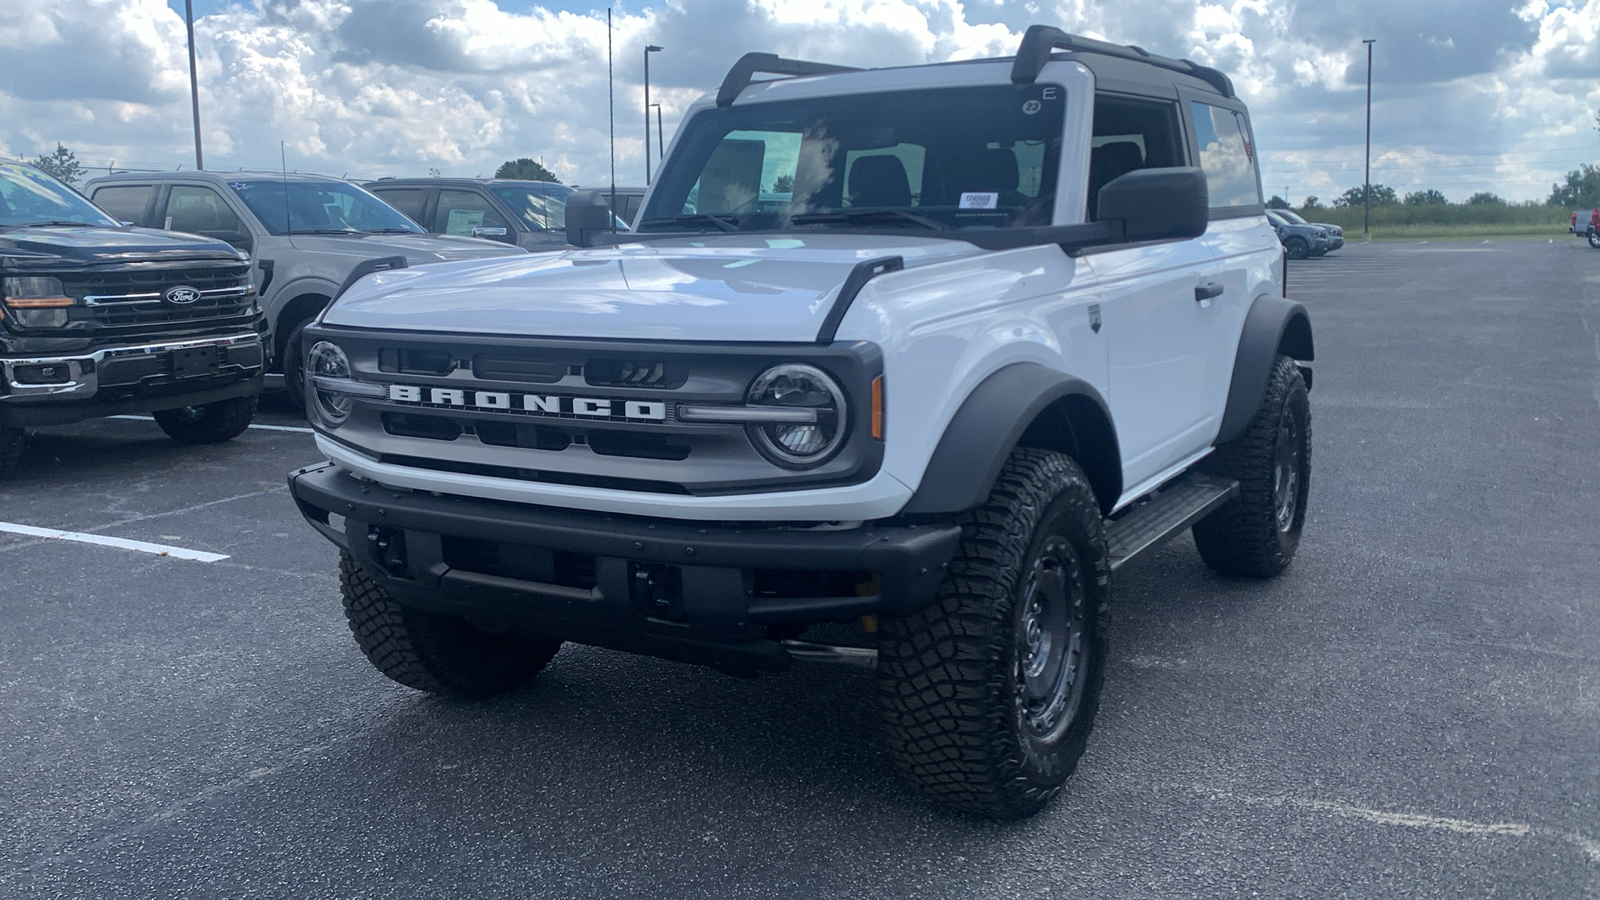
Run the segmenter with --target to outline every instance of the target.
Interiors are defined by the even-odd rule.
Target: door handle
[[[1224,291],[1224,287],[1220,282],[1212,281],[1205,281],[1195,287],[1194,294],[1196,302],[1204,304],[1208,301],[1221,295]]]

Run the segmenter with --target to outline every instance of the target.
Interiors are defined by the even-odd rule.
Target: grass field
[[[1559,226],[1544,224],[1528,225],[1506,224],[1446,225],[1432,224],[1396,225],[1373,225],[1371,231],[1373,241],[1464,240],[1527,240],[1568,239],[1573,238],[1564,223]],[[1345,238],[1348,244],[1362,240],[1359,222],[1355,229],[1345,228]]]

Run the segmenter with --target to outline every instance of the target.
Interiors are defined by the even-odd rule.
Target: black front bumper
[[[390,489],[358,479],[330,463],[295,471],[288,479],[294,498],[310,524],[344,550],[400,602],[471,619],[484,627],[524,631],[549,637],[732,669],[783,669],[790,660],[774,637],[774,627],[833,621],[914,608],[931,600],[959,541],[961,528],[953,524],[822,530],[751,527],[611,515]],[[758,571],[817,573],[870,573],[873,587],[865,596],[769,596],[752,590]]]

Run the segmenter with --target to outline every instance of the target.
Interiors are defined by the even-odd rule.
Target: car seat
[[[911,194],[907,173],[899,158],[888,155],[878,155],[857,158],[852,165],[847,177],[847,189],[849,204],[853,207],[906,207],[911,205]]]

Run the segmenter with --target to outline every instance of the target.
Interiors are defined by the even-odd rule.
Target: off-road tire
[[[1307,258],[1310,252],[1309,244],[1305,239],[1297,236],[1292,236],[1283,243],[1288,258],[1292,260],[1302,260]]]
[[[289,333],[284,345],[284,352],[281,367],[284,377],[284,385],[290,405],[300,414],[306,414],[306,385],[304,369],[304,333],[310,323],[310,319],[297,323]]]
[[[1299,543],[1306,510],[1311,464],[1311,419],[1307,389],[1302,374],[1292,358],[1276,356],[1261,405],[1243,434],[1215,450],[1202,464],[1204,471],[1239,481],[1239,495],[1193,526],[1194,540],[1205,563],[1220,574],[1268,579],[1279,574],[1291,563]],[[1287,477],[1286,468],[1294,470],[1292,484]],[[1286,512],[1283,506],[1285,496],[1292,505]]]
[[[24,429],[5,426],[0,426],[0,479],[7,478],[12,474],[20,460],[26,439],[26,433]]]
[[[878,680],[886,742],[896,765],[922,793],[944,805],[1000,820],[1035,814],[1059,792],[1083,754],[1098,703],[1106,656],[1103,628],[1109,597],[1110,571],[1100,508],[1085,476],[1073,459],[1055,452],[1020,448],[1012,452],[985,504],[963,517],[963,539],[932,604],[907,613],[880,618]],[[1025,668],[1039,657],[1023,648],[1025,625],[1040,618],[1027,612],[1028,598],[1041,596],[1042,566],[1050,556],[1067,587],[1066,604],[1077,639],[1057,642],[1073,662],[1056,669],[1052,679],[1067,678],[1069,704],[1044,734],[1032,729]]]
[[[1600,230],[1591,230],[1587,236],[1587,240],[1591,248],[1600,249]]]
[[[258,397],[250,396],[219,401],[199,406],[156,411],[153,416],[159,427],[171,438],[179,443],[195,445],[222,443],[232,439],[243,433],[249,426],[257,409]]]
[[[341,554],[340,570],[341,591],[348,624],[359,646],[375,668],[392,680],[412,688],[445,697],[480,698],[507,692],[531,680],[549,663],[561,646],[561,641],[513,634],[497,634],[481,630],[465,619],[437,613],[399,603],[360,568],[348,554]]]

